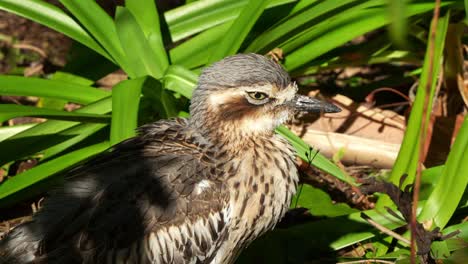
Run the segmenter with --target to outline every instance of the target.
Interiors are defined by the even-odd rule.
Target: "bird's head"
[[[342,111],[334,105],[309,97],[297,94],[297,85],[291,81],[289,75],[281,66],[272,60],[258,54],[238,54],[224,59],[205,69],[200,76],[198,85],[193,94],[190,110],[192,115],[191,125],[205,132],[218,134],[220,131],[224,134],[228,133],[238,138],[271,134],[277,126],[285,122],[297,111],[332,113]]]

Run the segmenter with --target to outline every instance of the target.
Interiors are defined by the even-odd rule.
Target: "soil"
[[[71,40],[67,37],[53,30],[29,20],[4,11],[0,11],[0,51],[4,58],[9,58],[11,59],[2,59],[0,65],[0,74],[9,73],[17,67],[29,67],[35,64],[46,62],[58,67],[63,67],[66,62],[66,56],[71,44]],[[15,56],[18,58],[11,58]]]

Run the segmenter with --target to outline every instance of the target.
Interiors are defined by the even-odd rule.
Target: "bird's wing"
[[[24,237],[32,241],[39,241],[35,255],[46,258],[48,262],[67,263],[79,259],[83,262],[99,263],[120,258],[140,258],[138,262],[161,260],[167,262],[184,259],[198,255],[202,257],[207,255],[223,232],[226,214],[227,192],[223,192],[224,184],[214,177],[215,169],[201,151],[199,146],[195,145],[176,133],[166,130],[164,134],[143,135],[121,143],[113,151],[92,160],[68,174],[64,188],[55,192],[47,201],[32,223],[23,227]]]

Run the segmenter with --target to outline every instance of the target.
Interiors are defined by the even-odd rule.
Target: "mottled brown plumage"
[[[206,69],[202,74],[192,99],[190,119],[163,120],[141,127],[137,136],[115,146],[110,150],[67,173],[65,186],[51,194],[40,212],[34,216],[33,221],[15,228],[0,245],[0,263],[232,263],[243,248],[260,235],[273,228],[286,212],[297,186],[298,178],[294,162],[294,153],[287,141],[274,133],[274,128],[288,119],[296,109],[315,111],[336,112],[338,108],[313,99],[296,95],[297,89],[281,66],[260,55],[246,54],[229,57]]]

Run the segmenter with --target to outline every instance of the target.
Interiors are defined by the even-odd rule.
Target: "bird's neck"
[[[218,149],[222,149],[227,151],[231,154],[242,154],[244,150],[250,146],[258,144],[262,144],[262,142],[272,140],[274,136],[274,131],[260,131],[256,132],[246,131],[242,129],[241,125],[231,122],[226,122],[220,121],[215,123],[215,126],[210,122],[211,125],[205,125],[201,127],[195,129],[200,132],[202,136],[210,141],[212,145],[217,147]]]

